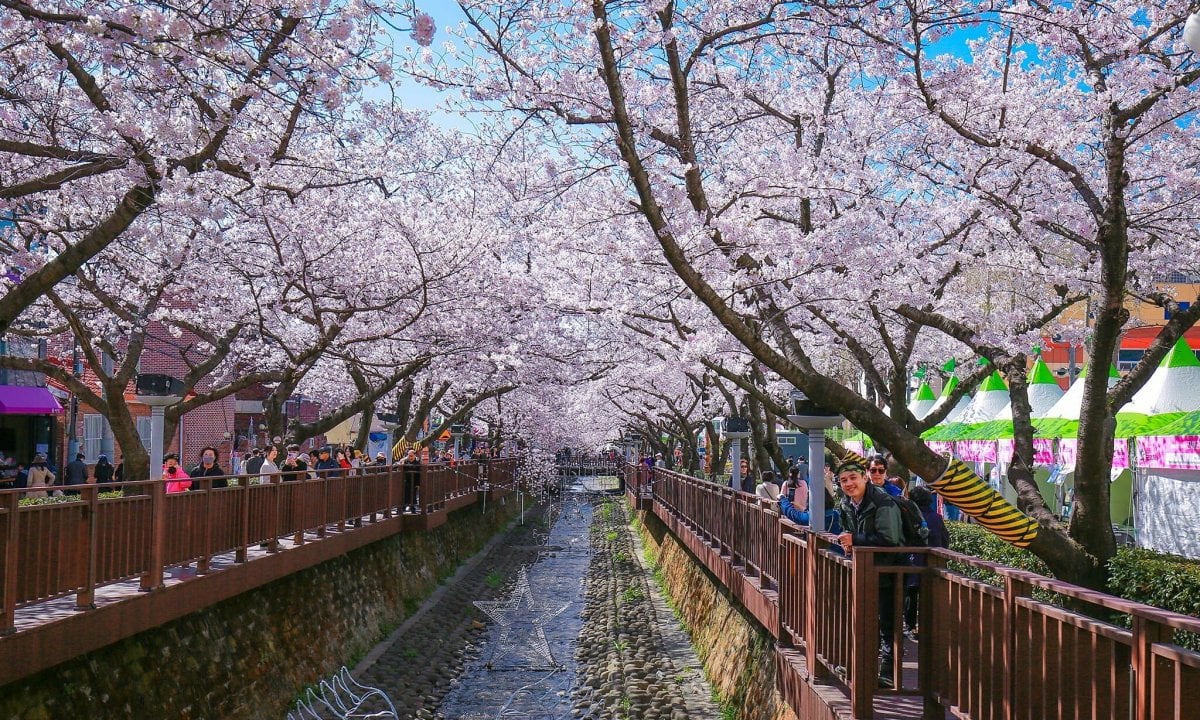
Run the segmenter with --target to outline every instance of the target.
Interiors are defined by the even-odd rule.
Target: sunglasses
[[[887,470],[884,468],[872,468],[867,471],[871,474],[884,474]]]

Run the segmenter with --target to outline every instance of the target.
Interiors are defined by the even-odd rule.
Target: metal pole
[[[155,481],[162,480],[162,467],[163,463],[165,406],[156,405],[151,407],[151,437],[150,460],[149,478]]]
[[[826,531],[825,522],[824,461],[825,435],[825,430],[817,428],[808,430],[809,450],[809,498],[810,528],[815,532],[822,532]]]
[[[741,475],[740,470],[741,452],[741,439],[731,439],[731,461],[732,465],[731,478],[731,487],[735,490],[741,489]]]

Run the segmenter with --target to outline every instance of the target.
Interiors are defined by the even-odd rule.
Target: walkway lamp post
[[[818,405],[799,390],[794,390],[791,395],[793,413],[787,417],[795,425],[807,431],[809,443],[809,503],[810,529],[816,532],[823,532],[827,529],[825,525],[824,461],[825,453],[825,431],[841,424],[845,419],[835,411]]]
[[[164,448],[165,407],[179,402],[184,394],[185,388],[180,380],[167,375],[155,374],[139,374],[136,379],[136,400],[140,403],[151,407],[151,413],[150,480],[161,480]]]
[[[454,458],[457,460],[461,458],[461,439],[466,433],[466,426],[463,424],[452,424],[450,428],[450,432],[453,438],[454,444]]]
[[[740,468],[741,456],[741,440],[750,437],[749,422],[746,418],[732,417],[726,417],[723,424],[722,437],[730,441],[731,461],[732,467],[730,483],[734,490],[740,490],[742,481]]]

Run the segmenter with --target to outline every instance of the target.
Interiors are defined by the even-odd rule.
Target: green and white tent
[[[929,412],[939,409],[948,402],[949,396],[959,384],[958,376],[951,376],[935,403]],[[963,396],[942,421],[942,425],[947,425],[957,422],[958,418],[970,403],[970,398]]]
[[[932,411],[937,402],[937,399],[927,382],[922,381],[918,391],[910,402],[908,409],[917,420],[921,420]]]
[[[1081,410],[1085,383],[1083,382],[1089,371],[1089,366],[1085,365],[1076,381],[1070,387],[1041,418],[1040,422],[1035,423],[1036,435],[1040,437],[1052,438],[1075,437],[1078,425],[1078,420]],[[1121,379],[1114,365],[1110,365],[1109,369],[1108,388],[1113,386]]]
[[[1010,399],[1008,388],[1003,378],[998,371],[994,370],[978,389],[968,405],[957,419],[958,422],[968,425],[976,425],[996,419],[1004,409],[1009,405]]]
[[[1028,393],[1031,409],[1031,419],[1037,419],[1045,417],[1064,395],[1064,392],[1043,360],[1039,356],[1028,374]],[[995,419],[972,427],[963,432],[963,439],[977,439],[988,440],[1013,438],[1012,409],[1011,400],[999,413]]]

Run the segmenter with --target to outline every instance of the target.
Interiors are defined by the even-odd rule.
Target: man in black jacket
[[[847,554],[852,553],[855,546],[884,547],[903,546],[903,525],[899,507],[887,492],[866,480],[864,464],[857,460],[850,460],[842,463],[838,469],[838,480],[844,495],[839,507],[839,515],[843,532],[837,538]],[[880,574],[878,586],[880,645],[880,683],[886,687],[893,685],[894,654],[893,644],[895,604],[894,593],[896,574]],[[895,553],[876,553],[876,565],[891,565],[906,564],[903,555]]]

